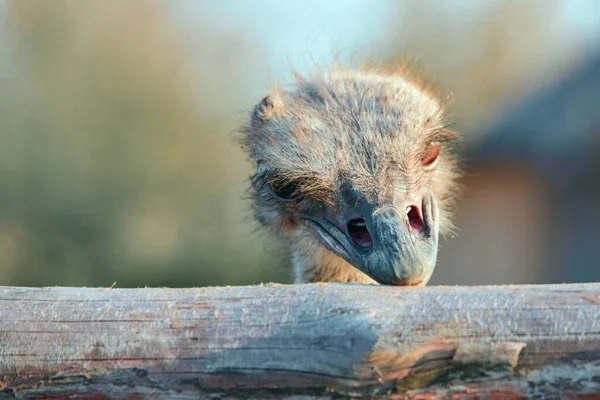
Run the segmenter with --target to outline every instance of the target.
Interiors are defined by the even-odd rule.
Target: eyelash
[[[302,199],[299,188],[299,182],[294,181],[290,181],[284,182],[275,180],[267,183],[268,188],[272,195],[277,199],[281,201],[288,202],[297,201]],[[281,183],[281,185],[277,185]]]

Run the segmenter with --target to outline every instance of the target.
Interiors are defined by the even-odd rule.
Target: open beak
[[[330,216],[313,216],[305,214],[300,215],[304,222],[315,230],[326,246],[356,268],[382,284],[409,286],[425,285],[431,277],[437,258],[439,228],[438,207],[433,196],[429,194],[421,198],[420,204],[407,204],[401,210],[395,205],[376,205],[366,204],[361,207],[361,217],[348,220],[344,215]]]

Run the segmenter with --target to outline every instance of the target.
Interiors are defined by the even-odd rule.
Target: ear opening
[[[252,114],[252,120],[256,122],[264,122],[269,112],[273,107],[273,103],[270,96],[266,95],[254,108]]]
[[[258,123],[263,124],[269,120],[282,105],[282,102],[280,96],[271,94],[264,97],[254,108],[252,112],[251,117],[253,123]]]

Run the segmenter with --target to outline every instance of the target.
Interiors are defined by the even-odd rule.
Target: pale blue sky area
[[[398,18],[403,9],[403,3],[390,0],[331,0],[327,1],[309,0],[286,1],[272,0],[180,0],[176,2],[167,1],[163,4],[173,10],[175,20],[191,32],[200,27],[203,35],[210,34],[213,38],[213,43],[219,43],[220,38],[232,33],[244,36],[245,41],[258,41],[256,48],[264,64],[269,67],[253,72],[265,74],[256,80],[267,82],[271,76],[284,80],[289,77],[291,65],[301,72],[307,72],[313,60],[324,65],[330,62],[334,53],[338,50],[343,57],[355,54],[362,56],[373,56],[386,45],[390,27]],[[600,31],[600,0],[566,0],[558,3],[564,13],[564,23],[556,28],[579,37],[581,46],[588,51],[599,47]],[[439,2],[439,8],[451,18],[463,18],[465,23],[476,18],[483,9],[495,5],[499,0],[459,0],[450,2]],[[0,0],[0,29],[5,21],[7,0]],[[0,36],[0,58],[6,58],[6,49]],[[6,64],[0,62],[0,75],[7,75]]]
[[[195,2],[190,0],[186,2],[171,3],[175,9],[175,14],[183,23],[192,25],[198,21],[198,13],[208,13],[213,18],[210,22],[214,36],[227,32],[241,32],[254,40],[260,41],[258,47],[263,49],[265,55],[269,58],[268,63],[271,74],[281,77],[289,73],[290,65],[303,72],[311,63],[311,57],[315,62],[324,63],[330,62],[334,51],[340,51],[342,55],[370,51],[373,44],[384,40],[387,19],[386,14],[392,6],[391,1],[384,0],[378,1],[315,1],[245,1],[241,0],[227,1],[212,1]]]
[[[246,40],[259,41],[257,48],[268,58],[264,63],[269,66],[265,74],[284,79],[289,77],[291,65],[301,72],[307,72],[313,60],[321,64],[328,64],[336,50],[343,56],[355,54],[369,57],[385,46],[390,27],[398,18],[403,9],[402,4],[389,0],[339,0],[321,1],[313,0],[293,1],[259,0],[250,1],[242,0],[208,0],[202,1],[187,0],[166,4],[173,7],[175,18],[189,28],[201,23],[210,25],[208,32],[217,37],[230,32],[243,34]],[[600,28],[600,0],[569,0],[557,3],[565,18],[557,29],[568,31],[569,35],[575,35],[583,49],[599,48]],[[450,18],[463,18],[467,24],[486,8],[495,6],[499,1],[469,0],[439,2],[439,8]],[[265,82],[270,77],[264,76]],[[203,26],[205,34],[207,26]]]
[[[600,35],[600,1],[594,0],[571,0],[564,2],[565,18],[570,24],[572,29],[578,30],[582,38],[586,42],[594,41],[597,47],[598,43],[597,41]]]

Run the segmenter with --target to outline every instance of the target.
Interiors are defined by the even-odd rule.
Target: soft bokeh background
[[[600,3],[594,0],[536,1],[485,0],[439,1],[183,1],[71,1],[0,0],[0,285],[153,286],[196,286],[291,281],[287,265],[276,240],[257,231],[243,196],[250,165],[232,139],[246,111],[264,95],[268,82],[289,80],[291,67],[306,73],[314,62],[328,65],[337,51],[342,59],[394,59],[408,56],[426,69],[444,93],[452,96],[453,127],[466,135],[461,147],[467,167],[466,189],[458,217],[458,235],[444,242],[432,284],[533,283],[600,280],[600,249],[600,176],[598,164],[600,127],[597,119],[579,129],[580,118],[564,119],[554,111],[517,112],[529,103],[553,94],[549,88],[566,87],[559,99],[574,98],[569,89],[569,76],[597,59],[600,49]],[[591,116],[600,114],[599,87],[583,83],[581,87],[596,87],[586,101],[576,102],[575,115]],[[545,135],[538,119],[560,118],[549,127],[564,126],[554,135]],[[600,79],[600,67],[581,79]],[[574,148],[564,157],[561,139]],[[558,150],[545,156],[553,144]],[[578,168],[562,168],[573,162]]]

